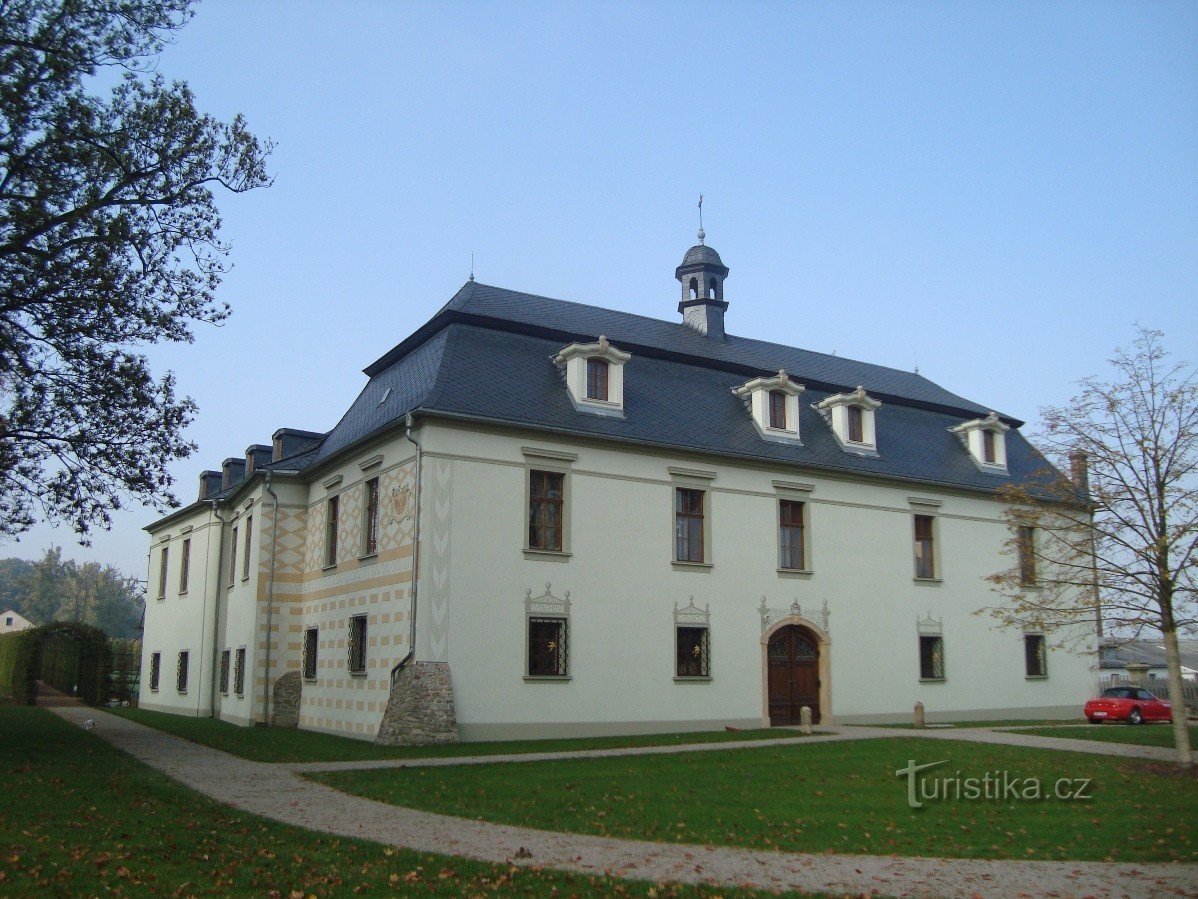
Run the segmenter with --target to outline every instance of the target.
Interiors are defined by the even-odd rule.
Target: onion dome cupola
[[[698,233],[699,243],[687,250],[681,264],[677,267],[675,276],[681,284],[681,300],[678,307],[685,325],[710,338],[721,339],[725,338],[724,325],[724,313],[728,305],[723,296],[723,284],[730,271],[715,250],[705,244],[705,232],[700,228]]]

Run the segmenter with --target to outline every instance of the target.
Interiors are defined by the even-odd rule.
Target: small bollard
[[[800,709],[800,730],[802,734],[808,735],[812,733],[812,711],[810,707],[803,705]]]
[[[914,717],[913,726],[917,729],[921,729],[925,727],[925,713],[924,704],[921,702],[917,702],[914,707]]]

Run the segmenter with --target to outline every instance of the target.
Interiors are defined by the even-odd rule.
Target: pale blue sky
[[[258,135],[275,140],[273,189],[220,200],[235,267],[221,289],[235,316],[222,328],[200,327],[194,345],[152,349],[157,366],[172,368],[201,411],[190,433],[200,452],[174,467],[181,499],[194,500],[198,474],[283,427],[329,430],[366,380],[360,370],[430,317],[474,271],[481,282],[677,321],[674,268],[695,238],[697,194],[703,192],[707,239],[730,267],[728,331],[921,372],[956,393],[1034,423],[1040,406],[1067,401],[1078,378],[1101,371],[1114,346],[1130,341],[1134,322],[1162,329],[1174,354],[1193,361],[1198,341],[1198,3],[548,3],[239,2],[208,0],[159,63],[161,73],[189,81],[202,108],[222,118],[243,112]],[[0,553],[37,558],[51,542],[78,558],[98,558],[144,578],[149,510],[133,509],[84,551],[69,531],[40,526]]]

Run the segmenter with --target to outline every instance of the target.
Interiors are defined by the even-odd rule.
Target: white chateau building
[[[430,321],[364,370],[369,381],[342,419],[327,434],[286,429],[202,476],[198,500],[152,524],[140,702],[142,707],[247,724],[265,721],[392,743],[795,724],[804,704],[824,723],[908,721],[916,701],[941,718],[1076,716],[1093,680],[1092,644],[1071,652],[1056,648],[1058,635],[1003,629],[976,610],[1002,601],[985,577],[1015,564],[995,488],[1027,477],[1045,464],[1019,432],[1020,422],[970,402],[915,374],[725,333],[725,265],[702,241],[678,265],[681,321],[670,322],[468,282]]]

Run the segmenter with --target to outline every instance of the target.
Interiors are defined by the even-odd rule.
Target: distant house
[[[1167,681],[1168,676],[1163,642],[1155,641],[1136,640],[1123,643],[1108,642],[1100,647],[1100,671],[1103,680],[1120,681],[1127,679],[1126,666],[1130,664],[1145,664],[1149,666],[1146,677],[1150,680]],[[1178,640],[1183,679],[1198,683],[1198,640]]]
[[[35,625],[19,613],[12,609],[8,609],[0,614],[0,634],[25,630],[35,627]]]

